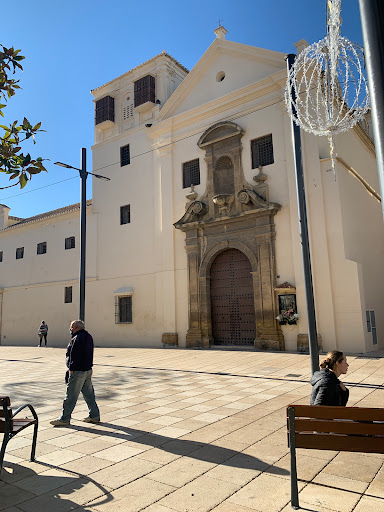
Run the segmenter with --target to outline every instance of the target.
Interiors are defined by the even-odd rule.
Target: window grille
[[[3,251],[0,251],[0,262],[4,261],[3,260]]]
[[[47,252],[47,242],[37,243],[37,255],[44,254]]]
[[[119,296],[115,298],[115,324],[124,323],[132,323],[132,296]]]
[[[272,138],[272,134],[267,135],[251,141],[252,164],[252,168],[255,169],[261,166],[265,166],[274,163],[273,146]]]
[[[69,287],[65,287],[65,293],[64,302],[67,303],[72,303],[72,286],[67,286]]]
[[[74,236],[70,236],[72,237],[65,238],[65,248],[66,250],[75,248],[75,238]]]
[[[21,247],[16,249],[16,259],[22,259],[24,255],[24,247]]]
[[[109,120],[114,122],[114,98],[110,96],[107,96],[97,101],[96,100],[95,115],[95,125],[99,124],[105,121]]]
[[[120,206],[120,223],[121,225],[130,223],[130,205]]]
[[[152,75],[148,75],[134,82],[134,106],[137,107],[142,104],[149,102],[155,103],[155,79]]]
[[[120,152],[121,166],[124,166],[130,164],[130,148],[129,144],[120,148]]]
[[[194,160],[183,163],[183,188],[187,188],[193,185],[200,185],[200,175],[199,158]]]
[[[123,120],[127,120],[131,117],[133,117],[133,104],[132,104],[125,106],[123,109]]]

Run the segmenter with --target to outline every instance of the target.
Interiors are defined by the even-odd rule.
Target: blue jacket
[[[75,334],[67,347],[66,356],[66,365],[70,371],[87,371],[91,369],[93,365],[93,354],[94,346],[92,337],[86,330],[82,329]]]

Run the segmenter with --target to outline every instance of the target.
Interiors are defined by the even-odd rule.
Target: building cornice
[[[17,223],[7,227],[0,231],[0,235],[14,229],[21,228],[29,224],[42,222],[47,220],[51,220],[73,212],[80,211],[80,203],[76,203],[59,209],[47,212],[28,218],[23,219]],[[91,212],[92,202],[92,198],[87,201],[87,212]]]

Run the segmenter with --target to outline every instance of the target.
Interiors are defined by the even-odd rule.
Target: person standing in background
[[[45,322],[46,321],[42,321],[40,325],[38,333],[40,341],[39,340],[39,345],[41,348],[43,337],[45,341],[45,346],[47,346],[47,342],[48,326]]]

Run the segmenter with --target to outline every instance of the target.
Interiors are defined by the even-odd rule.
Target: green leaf
[[[37,123],[33,128],[33,131],[38,130],[41,126],[41,122]]]
[[[19,178],[19,181],[21,189],[24,188],[27,183],[28,179],[26,175],[24,174],[26,173],[22,173]]]

